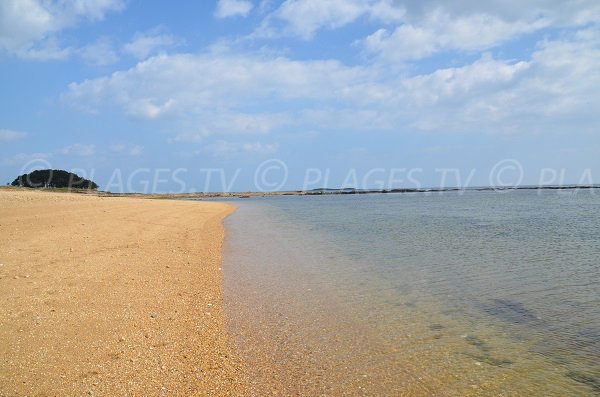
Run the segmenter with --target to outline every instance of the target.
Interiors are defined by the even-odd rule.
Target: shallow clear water
[[[314,395],[598,395],[600,391],[600,192],[593,190],[573,192],[533,191],[414,194],[353,195],[309,197],[279,197],[239,200],[238,211],[226,220],[227,237],[224,258],[226,309],[231,319],[231,330],[251,369],[257,394]]]

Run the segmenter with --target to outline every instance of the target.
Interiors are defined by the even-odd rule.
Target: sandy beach
[[[228,334],[222,306],[221,250],[224,234],[221,220],[234,210],[228,204],[127,198],[107,198],[75,194],[1,189],[0,198],[0,396],[149,395],[242,395],[245,389],[243,364],[235,355]]]

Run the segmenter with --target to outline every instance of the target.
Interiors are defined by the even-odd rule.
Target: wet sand
[[[222,306],[221,250],[224,234],[221,220],[234,210],[232,206],[220,203],[99,197],[62,193],[0,189],[0,396],[35,395],[243,395],[246,384],[243,365],[235,353],[228,334]]]

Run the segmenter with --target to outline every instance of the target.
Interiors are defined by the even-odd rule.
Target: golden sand
[[[62,193],[1,189],[0,195],[0,396],[129,395],[243,395],[245,388],[242,362],[235,356],[227,331],[222,305],[221,249],[224,233],[221,220],[234,209],[228,204],[184,201],[110,198]]]

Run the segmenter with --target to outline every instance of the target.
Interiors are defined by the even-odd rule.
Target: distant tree
[[[73,173],[62,170],[56,170],[48,169],[46,170],[37,170],[30,173],[19,176],[10,184],[13,186],[18,186],[32,188],[65,188],[88,189],[97,189],[98,185],[93,181],[80,177]]]

